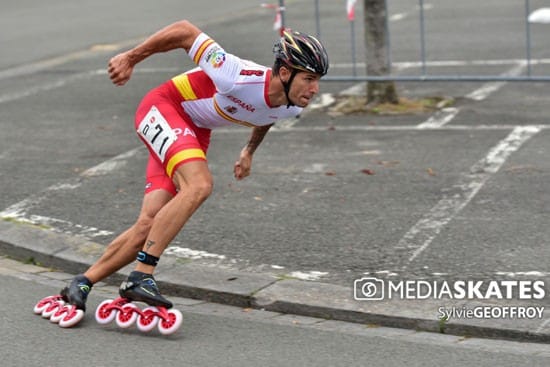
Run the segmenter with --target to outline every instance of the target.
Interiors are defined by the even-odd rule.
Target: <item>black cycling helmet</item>
[[[329,61],[327,52],[323,45],[314,37],[297,31],[285,30],[282,35],[279,41],[274,45],[273,50],[276,59],[280,60],[289,67],[303,71],[319,74],[322,76],[327,73],[329,65]]]
[[[297,31],[284,30],[280,39],[273,47],[273,51],[276,61],[290,68],[292,72],[288,81],[282,83],[288,103],[287,108],[295,104],[289,98],[290,86],[298,71],[311,72],[322,76],[327,73],[329,65],[328,55],[323,45],[314,37]]]

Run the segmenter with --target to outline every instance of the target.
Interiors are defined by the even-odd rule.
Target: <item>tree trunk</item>
[[[386,0],[364,0],[364,16],[367,70],[367,76],[383,76],[389,74],[387,52],[387,41],[388,37],[386,23]],[[382,103],[390,103],[397,104],[399,101],[394,81],[376,82],[371,81],[367,83],[367,105],[371,106]]]

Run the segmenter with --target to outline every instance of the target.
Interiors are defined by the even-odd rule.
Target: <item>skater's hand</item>
[[[252,160],[252,154],[245,147],[241,152],[238,160],[234,166],[234,176],[237,180],[241,180],[246,177],[250,175]]]
[[[112,58],[109,63],[108,68],[109,77],[115,85],[121,86],[125,84],[130,78],[132,74],[134,66],[132,64],[128,52],[124,52],[117,55]]]

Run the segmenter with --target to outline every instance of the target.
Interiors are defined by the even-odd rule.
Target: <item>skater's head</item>
[[[296,31],[284,30],[281,38],[274,44],[273,51],[275,58],[275,62],[273,70],[276,75],[282,66],[293,70],[307,72],[317,74],[323,76],[328,72],[329,64],[328,54],[326,50],[319,40],[312,36]]]
[[[318,93],[318,80],[327,73],[329,66],[329,61],[327,52],[321,42],[314,37],[297,31],[285,30],[280,38],[275,44],[273,48],[275,59],[273,69],[273,74],[278,77],[281,81],[287,101],[287,106],[295,105],[301,107],[307,106],[314,94]]]

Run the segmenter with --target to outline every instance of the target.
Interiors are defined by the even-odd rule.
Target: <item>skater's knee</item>
[[[178,188],[180,193],[183,193],[194,200],[200,201],[204,201],[211,195],[213,188],[213,179],[211,174],[207,167],[203,166],[204,162],[200,162],[196,165],[185,165],[179,168],[176,171],[173,178],[174,182]]]
[[[213,190],[213,182],[211,178],[198,178],[189,181],[182,185],[183,189],[180,189],[180,193],[186,196],[190,201],[200,203],[206,200],[211,194]]]
[[[213,190],[213,183],[211,179],[205,179],[203,180],[199,180],[195,182],[194,182],[190,185],[189,190],[193,193],[196,198],[202,201],[202,200],[206,200],[211,194]]]

